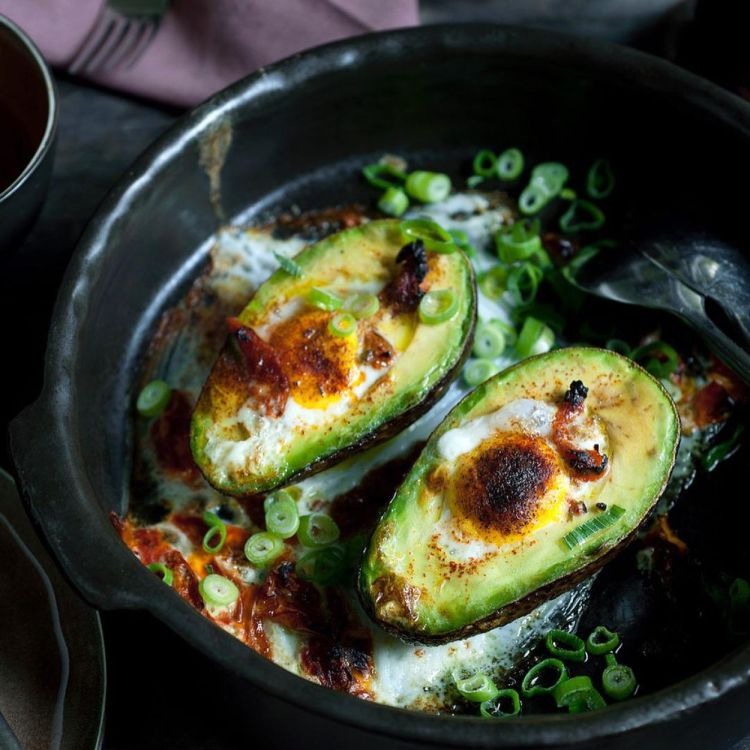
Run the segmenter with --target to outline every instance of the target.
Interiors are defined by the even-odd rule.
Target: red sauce
[[[190,425],[192,413],[192,406],[189,395],[182,391],[175,390],[166,409],[158,419],[152,424],[150,433],[159,465],[167,474],[193,486],[200,478],[200,473],[194,462],[190,447]]]
[[[695,421],[698,427],[702,428],[725,419],[730,415],[733,402],[727,390],[719,382],[712,381],[698,391],[694,397],[693,404],[695,415]]]

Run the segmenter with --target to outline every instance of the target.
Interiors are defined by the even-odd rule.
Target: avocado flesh
[[[211,485],[226,494],[245,495],[262,493],[321,470],[351,454],[390,437],[421,415],[441,396],[468,356],[476,313],[476,290],[472,265],[462,252],[426,255],[427,271],[421,286],[424,291],[451,288],[460,300],[458,310],[450,320],[434,325],[421,324],[417,310],[390,309],[384,300],[376,316],[359,322],[356,337],[334,338],[327,331],[327,322],[335,313],[317,309],[304,301],[312,287],[330,290],[345,298],[350,292],[378,293],[395,277],[402,265],[396,259],[405,243],[396,220],[381,220],[340,232],[304,249],[293,259],[302,271],[298,277],[279,269],[262,284],[238,317],[238,322],[262,336],[272,349],[290,343],[285,333],[273,338],[283,317],[294,328],[293,318],[313,322],[333,359],[342,352],[357,365],[362,363],[363,330],[373,330],[390,344],[396,356],[390,365],[374,373],[377,379],[348,404],[335,397],[319,402],[305,400],[311,393],[296,394],[294,388],[304,356],[287,351],[287,366],[298,369],[288,375],[292,387],[283,416],[267,414],[248,401],[248,384],[241,378],[226,376],[227,364],[239,359],[230,337],[203,388],[193,414],[191,426],[191,448],[195,462]],[[319,371],[301,372],[309,390],[317,387],[315,378],[331,375],[323,366]],[[300,418],[311,422],[301,427]]]
[[[625,545],[657,501],[671,473],[680,437],[680,424],[675,406],[661,384],[635,363],[611,351],[580,347],[556,350],[524,361],[489,379],[461,401],[437,428],[378,523],[369,543],[360,572],[359,594],[366,609],[379,624],[402,638],[425,643],[444,643],[489,630],[519,617],[589,576]],[[583,408],[606,435],[606,467],[599,479],[568,481],[569,465],[562,461],[551,481],[544,472],[548,439],[527,451],[523,441],[532,442],[521,425],[518,439],[503,434],[479,441],[479,447],[457,459],[447,460],[439,439],[451,430],[470,424],[467,430],[451,433],[468,439],[479,431],[482,420],[530,399],[558,408],[574,381],[582,381],[588,389]],[[571,515],[564,491],[557,500],[557,511],[541,503],[536,518],[506,494],[487,527],[487,517],[462,517],[469,494],[461,466],[472,460],[470,475],[525,492],[537,482],[559,482],[562,488],[578,487],[589,493],[586,513]],[[615,523],[570,549],[562,540],[567,533],[601,512],[596,502],[625,509]],[[483,458],[505,455],[497,440],[515,442],[507,481],[481,469]]]

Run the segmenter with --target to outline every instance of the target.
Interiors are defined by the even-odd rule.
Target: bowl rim
[[[30,459],[29,436],[41,430],[69,439],[71,405],[69,399],[77,345],[76,326],[86,314],[85,284],[98,274],[110,236],[151,178],[169,165],[187,147],[225,118],[251,103],[260,108],[286,84],[295,87],[306,80],[354,63],[369,52],[388,57],[407,41],[412,48],[421,50],[420,44],[472,53],[506,54],[514,59],[526,55],[552,65],[561,56],[570,67],[577,65],[652,94],[658,93],[678,102],[687,102],[698,111],[743,133],[750,144],[750,104],[694,74],[656,57],[611,43],[553,32],[496,24],[461,23],[436,25],[373,33],[313,48],[261,69],[235,83],[186,114],[144,151],[102,202],[86,228],[67,269],[56,302],[48,341],[42,395],[11,424],[11,450],[30,513],[46,537],[68,576],[87,599],[104,608],[142,608],[151,612],[194,646],[232,672],[285,703],[360,730],[400,740],[455,747],[508,748],[573,745],[672,722],[708,702],[723,697],[750,683],[750,643],[736,650],[701,672],[656,692],[580,716],[538,715],[499,725],[477,717],[436,715],[364,701],[303,679],[259,655],[202,616],[148,572],[123,544],[121,551],[131,559],[133,573],[127,592],[83,574],[83,562],[55,543],[55,524],[35,504],[33,496],[53,487]],[[96,504],[83,469],[72,462],[75,446],[61,452],[65,478]],[[126,559],[118,553],[117,564]]]
[[[48,107],[45,127],[41,138],[34,153],[24,168],[8,186],[0,192],[0,204],[19,190],[24,183],[26,183],[43,159],[53,143],[58,121],[58,98],[56,86],[47,64],[38,48],[31,39],[19,26],[6,16],[0,14],[0,25],[8,29],[24,46],[43,78]]]

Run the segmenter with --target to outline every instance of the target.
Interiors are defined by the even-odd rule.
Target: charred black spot
[[[575,407],[582,405],[588,394],[588,388],[579,379],[571,382],[569,389],[565,392],[564,401]]]
[[[381,292],[381,301],[390,306],[397,312],[411,312],[415,310],[424,294],[420,286],[427,274],[428,268],[427,258],[423,242],[419,239],[402,247],[395,259],[400,265],[396,275]]]
[[[420,283],[427,276],[428,268],[427,257],[423,241],[418,239],[402,247],[396,258],[397,263],[403,263],[417,278]]]
[[[568,449],[563,452],[563,456],[566,463],[576,474],[583,475],[601,475],[606,470],[608,463],[608,456],[605,454],[600,454],[598,450],[572,449]]]
[[[466,514],[474,518],[483,526],[495,529],[505,534],[521,531],[534,517],[537,504],[543,497],[554,472],[554,463],[533,439],[523,436],[487,449],[475,460],[460,470],[457,482],[457,500]]]

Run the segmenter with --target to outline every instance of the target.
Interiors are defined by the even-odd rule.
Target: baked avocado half
[[[245,495],[261,493],[313,473],[398,432],[427,409],[443,393],[467,357],[476,317],[476,289],[472,265],[462,252],[427,253],[422,242],[404,237],[397,220],[378,220],[337,233],[305,249],[263,283],[237,318],[228,319],[228,339],[202,390],[191,422],[191,446],[194,459],[210,484],[223,493]]]
[[[671,473],[680,437],[680,423],[676,408],[662,385],[634,362],[612,351],[583,347],[559,349],[526,360],[492,377],[464,398],[437,428],[382,516],[366,550],[359,578],[360,597],[366,609],[380,625],[407,640],[436,644],[466,637],[507,623],[566,590],[595,571],[628,542],[660,496]]]

